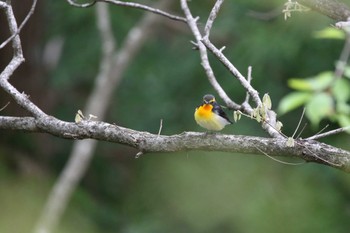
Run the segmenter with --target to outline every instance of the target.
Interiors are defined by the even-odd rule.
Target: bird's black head
[[[208,104],[214,103],[215,101],[215,97],[214,96],[210,94],[205,94],[207,95],[204,95],[203,99],[203,103]]]

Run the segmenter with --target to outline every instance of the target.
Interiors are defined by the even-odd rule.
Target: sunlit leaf
[[[75,122],[78,123],[80,122],[85,118],[81,110],[78,110],[75,116]]]
[[[277,131],[280,132],[281,132],[281,129],[283,126],[282,122],[278,121],[276,122],[276,126],[275,126]]]
[[[262,101],[264,106],[266,106],[266,108],[270,110],[272,108],[272,104],[270,96],[266,93],[265,93],[263,97],[263,101]]]
[[[306,111],[305,113],[307,117],[310,121],[313,126],[317,126],[321,120],[327,116],[329,116],[333,111],[333,101],[332,96],[326,93],[319,93],[314,95],[313,95],[309,102],[307,103],[306,107]]]
[[[290,87],[296,90],[307,91],[319,91],[324,89],[328,87],[331,83],[333,79],[333,72],[327,71],[328,72],[323,72],[314,77],[310,78],[302,79],[292,78],[294,79],[289,79],[288,82],[289,87]]]
[[[297,108],[303,105],[312,97],[312,93],[304,92],[292,92],[284,97],[280,102],[278,107],[278,111],[280,114],[284,114]]]
[[[344,40],[345,38],[345,32],[342,30],[338,29],[334,27],[328,27],[322,30],[317,31],[313,33],[313,37],[317,39],[333,39]]]

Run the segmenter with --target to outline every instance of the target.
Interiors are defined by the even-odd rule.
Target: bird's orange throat
[[[197,114],[201,117],[205,118],[209,118],[211,116],[212,112],[212,110],[213,106],[210,104],[205,104],[201,106],[197,109]]]

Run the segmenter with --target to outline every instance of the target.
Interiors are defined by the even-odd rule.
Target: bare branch
[[[71,196],[77,185],[85,173],[89,165],[97,144],[96,140],[83,140],[74,143],[72,151],[66,166],[64,168],[51,191],[36,226],[34,232],[40,233],[43,232],[53,232],[59,221],[69,201]],[[113,35],[111,23],[107,4],[97,4],[96,8],[97,26],[101,37],[102,55],[99,74],[97,75],[95,88],[92,92],[87,105],[85,112],[96,114],[103,119],[105,110],[109,102],[108,98],[113,91],[115,87],[110,85],[109,83],[113,78],[117,79],[121,78],[113,76],[111,71],[113,68],[114,63],[113,56],[115,52],[115,39]],[[73,133],[72,137],[76,137]]]
[[[238,80],[241,84],[247,91],[250,94],[257,106],[261,106],[262,104],[261,100],[258,93],[250,84],[247,80],[236,68],[226,57],[224,54],[209,41],[208,37],[204,37],[201,41],[218,59]]]
[[[104,119],[106,113],[113,93],[123,76],[124,71],[132,61],[132,60],[142,46],[144,41],[151,35],[152,27],[157,21],[158,17],[154,14],[148,13],[131,29],[126,37],[125,42],[121,47],[119,51],[116,50],[115,39],[113,36],[111,23],[107,4],[98,3],[96,7],[97,25],[102,41],[102,56],[99,73],[96,78],[94,88],[87,102],[84,112],[96,114],[100,119]],[[67,164],[60,175],[51,192],[36,228],[36,232],[52,232],[59,221],[69,201],[72,194],[88,168],[96,147],[98,141],[94,140],[84,140],[75,142]],[[168,7],[170,1],[161,1],[156,7]],[[77,137],[76,133],[69,133],[67,136]]]
[[[247,91],[253,98],[257,105],[257,106],[261,106],[262,103],[259,97],[258,93],[250,84],[228,60],[222,53],[222,52],[213,45],[212,45],[207,36],[203,38],[197,26],[196,21],[193,17],[189,8],[186,0],[181,0],[181,6],[187,19],[187,22],[193,34],[197,41],[198,49],[199,49],[203,67],[206,72],[208,79],[210,83],[229,108],[242,111],[250,115],[253,110],[249,103],[244,103],[244,105],[239,105],[230,99],[217,81],[215,77],[212,69],[209,63],[206,46],[209,50],[211,48],[214,55],[219,55],[218,58],[234,75],[240,77],[237,77],[243,86]],[[262,124],[263,128],[272,136],[277,138],[282,137],[278,131],[273,128],[276,122],[276,113],[272,111],[268,111],[268,115],[269,119]],[[207,46],[211,44],[210,48]],[[224,60],[219,59],[221,58]]]
[[[247,79],[247,81],[250,85],[252,78],[252,68],[250,65],[248,68]],[[242,105],[249,104],[249,102],[250,96],[248,92],[246,93],[246,97],[243,103],[242,104]]]
[[[24,61],[20,37],[16,33],[18,32],[18,28],[11,4],[10,5],[11,1],[6,1],[7,6],[1,8],[5,10],[5,12],[11,35],[15,35],[12,40],[12,45],[14,53],[12,58],[10,62],[0,74],[0,86],[23,108],[29,112],[34,116],[38,117],[47,115],[43,112],[35,105],[29,100],[28,96],[23,93],[21,93],[8,82],[8,80],[14,72]]]
[[[5,129],[18,130],[26,132],[45,132],[62,138],[75,139],[85,139],[89,138],[104,141],[112,142],[130,146],[142,152],[143,154],[153,152],[172,152],[196,150],[217,151],[252,154],[264,154],[260,151],[263,151],[271,156],[278,156],[295,157],[300,158],[308,162],[314,162],[331,166],[350,173],[350,152],[330,146],[326,144],[311,140],[298,140],[294,147],[288,147],[285,138],[266,138],[235,135],[215,134],[211,134],[196,132],[184,132],[180,134],[168,136],[139,131],[134,130],[103,122],[91,121],[82,121],[79,123],[68,122],[62,121],[50,116],[37,119],[30,117],[4,117],[0,116],[0,129]]]
[[[161,10],[156,8],[149,7],[149,6],[138,3],[133,2],[129,2],[114,0],[95,0],[90,3],[84,4],[77,4],[75,1],[71,0],[66,0],[68,1],[70,5],[83,8],[92,6],[93,5],[97,2],[104,2],[109,3],[120,6],[129,7],[143,10],[151,12],[155,14],[161,15],[173,20],[184,22],[186,22],[186,19],[180,16],[177,16]]]
[[[73,6],[81,8],[85,8],[93,6],[97,1],[93,0],[89,3],[79,4],[74,1],[76,0],[67,0],[68,3]]]
[[[27,22],[34,12],[37,2],[37,0],[33,0],[33,2],[31,8],[28,13],[27,15],[15,33],[11,34],[11,36],[2,43],[1,42],[0,49],[1,49],[7,45],[15,36],[19,34],[21,30]]]
[[[10,62],[2,72],[0,75],[0,81],[4,81],[9,79],[9,78],[13,73],[19,66],[20,64],[24,62],[24,59],[22,50],[21,41],[19,35],[17,34],[12,40],[12,45],[14,53],[12,60]],[[15,35],[18,30],[17,22],[16,21],[11,4],[10,5],[11,1],[7,0],[5,5],[2,6],[2,9],[4,9],[5,13],[8,23],[11,35]]]
[[[336,0],[331,0],[333,1],[327,0],[299,0],[299,4],[300,3],[333,19],[337,21],[347,21],[350,16],[350,10],[348,6],[341,2]]]
[[[99,0],[97,1],[111,3],[117,5],[129,7],[136,8],[144,10],[160,15],[164,16],[173,20],[184,22],[187,22],[186,18],[174,15],[171,14],[161,10],[137,3],[132,2],[128,2],[113,0]]]
[[[196,20],[192,15],[188,7],[187,2],[186,0],[181,0],[181,6],[187,19],[188,26],[189,26],[196,40],[196,43],[198,47],[200,54],[200,56],[202,63],[201,63],[205,71],[207,76],[210,83],[214,89],[223,100],[229,108],[234,109],[240,109],[241,106],[231,100],[224,90],[217,81],[209,62],[207,51],[204,45],[201,43],[202,37],[197,25]]]
[[[332,135],[341,133],[346,131],[350,129],[350,126],[348,126],[346,127],[340,128],[326,132],[321,134],[317,134],[313,136],[306,138],[308,140],[315,140],[325,137]]]
[[[204,36],[209,37],[210,33],[213,23],[216,18],[219,11],[224,0],[217,0],[214,6],[211,11],[206,23],[204,31]]]

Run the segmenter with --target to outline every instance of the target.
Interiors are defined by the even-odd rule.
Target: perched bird
[[[208,94],[203,97],[203,104],[196,108],[194,115],[194,117],[197,123],[198,124],[202,127],[208,130],[213,131],[218,131],[222,130],[225,126],[232,123],[227,116],[220,106],[216,101],[214,96],[210,94]]]

